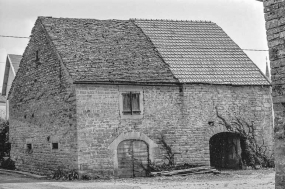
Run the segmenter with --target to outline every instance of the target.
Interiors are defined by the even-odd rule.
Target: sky
[[[109,19],[128,19],[132,18],[155,19],[190,20],[206,20],[214,22],[220,26],[242,49],[251,49],[266,50],[268,49],[266,37],[265,23],[262,2],[254,0],[0,0],[0,35],[13,36],[29,37],[35,22],[38,16],[48,16],[57,17],[80,18]],[[17,54],[22,55],[28,43],[29,39],[0,37],[0,89],[2,89],[4,70],[7,54]],[[266,63],[267,51],[244,51],[263,72],[265,72]]]

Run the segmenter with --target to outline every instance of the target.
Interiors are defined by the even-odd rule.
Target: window
[[[140,115],[141,111],[140,110],[140,93],[132,92],[128,92],[126,93],[122,93],[123,99],[123,114],[126,115]]]
[[[32,153],[33,151],[33,145],[31,143],[27,143],[26,146],[26,152],[28,153]]]
[[[27,150],[32,150],[32,144],[26,144],[27,148]]]
[[[58,143],[52,143],[52,149],[58,149]]]
[[[143,87],[139,86],[127,86],[121,85],[123,86],[119,86],[119,101],[120,115],[121,119],[139,119],[143,118],[144,111],[143,104]]]

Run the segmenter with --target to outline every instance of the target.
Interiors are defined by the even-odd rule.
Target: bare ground
[[[163,189],[167,188],[176,189],[221,189],[225,188],[234,189],[274,189],[274,177],[275,173],[273,169],[266,169],[262,170],[249,170],[227,171],[222,171],[222,174],[216,175],[209,174],[197,175],[180,176],[164,177],[142,178],[115,179],[107,180],[84,181],[58,182],[46,180],[39,180],[16,174],[0,174],[0,189],[64,189],[70,188],[73,189],[109,189],[113,188],[124,189]]]

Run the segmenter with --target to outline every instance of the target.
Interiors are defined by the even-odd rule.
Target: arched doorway
[[[219,133],[215,135],[210,138],[210,162],[211,166],[212,166],[219,169],[240,169],[242,165],[242,160],[241,153],[242,151],[240,141],[240,137],[239,135],[235,133],[223,132],[224,133]]]
[[[140,140],[136,140],[132,139],[133,140],[125,140],[119,143],[117,150],[118,164],[118,176],[122,178],[123,177],[141,177],[146,176],[146,171],[144,170],[148,167],[149,157],[149,150],[148,146],[144,141]]]

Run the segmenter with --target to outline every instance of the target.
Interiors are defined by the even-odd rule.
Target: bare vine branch
[[[265,167],[274,167],[274,161],[272,157],[272,155],[268,157],[267,152],[268,148],[265,144],[264,138],[262,138],[262,144],[259,144],[256,139],[256,129],[254,125],[254,122],[249,123],[243,119],[239,117],[235,116],[234,118],[231,118],[231,122],[229,122],[223,117],[219,114],[218,109],[219,108],[215,107],[217,117],[221,120],[220,124],[224,126],[227,130],[227,131],[239,134],[241,138],[244,142],[244,155],[242,158],[243,163],[254,168],[258,165]]]

